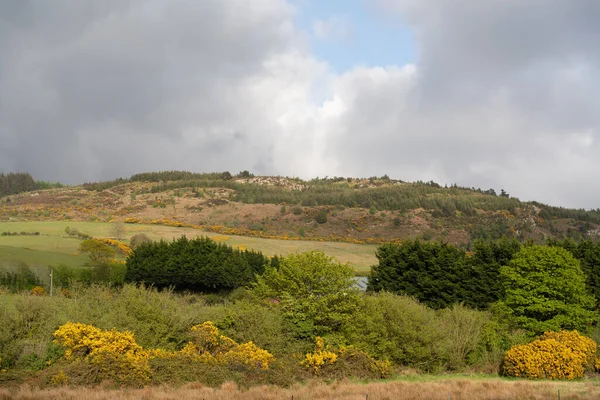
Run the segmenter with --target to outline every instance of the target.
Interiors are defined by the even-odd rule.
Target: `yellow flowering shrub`
[[[38,296],[45,296],[46,293],[43,287],[39,286],[35,286],[35,287],[31,289],[31,295]]]
[[[515,346],[508,351],[504,360],[503,371],[507,376],[522,377],[532,379],[578,379],[583,377],[586,370],[593,368],[596,361],[597,344],[591,339],[581,335],[576,331],[562,331],[560,332],[547,332],[528,344]]]
[[[318,336],[316,339],[316,344],[314,353],[307,353],[304,359],[301,364],[312,370],[317,375],[321,367],[327,363],[334,364],[337,360],[338,356],[333,352],[324,349],[324,342],[322,338]]]
[[[342,346],[336,350],[325,348],[323,338],[317,336],[316,341],[315,352],[306,354],[300,364],[307,368],[311,369],[314,374],[319,374],[323,367],[337,364],[340,369],[354,369],[365,373],[369,372],[380,378],[388,377],[392,371],[392,366],[389,360],[380,361],[373,358],[366,352],[358,349],[353,346]]]
[[[218,329],[209,321],[191,328],[194,340],[190,342],[179,351],[170,351],[163,349],[144,349],[136,343],[133,333],[128,331],[122,332],[114,330],[103,330],[90,325],[69,322],[58,328],[54,333],[55,343],[59,344],[66,348],[65,359],[73,361],[82,361],[95,369],[99,379],[111,379],[117,382],[126,384],[141,385],[149,383],[151,378],[150,359],[165,359],[184,358],[193,362],[222,364],[231,367],[240,367],[267,370],[274,360],[272,354],[250,342],[240,345],[230,338],[219,334]]]
[[[50,384],[54,386],[60,386],[65,385],[69,383],[69,379],[67,375],[65,374],[63,370],[60,370],[57,374],[51,377],[50,378]]]
[[[266,350],[262,349],[251,342],[240,345],[230,338],[219,334],[218,328],[216,328],[212,322],[208,321],[191,328],[194,338],[194,342],[189,343],[181,352],[190,356],[230,366],[239,366],[254,367],[267,370],[274,360],[274,356]]]
[[[262,349],[251,342],[249,342],[234,347],[229,351],[222,353],[217,356],[217,360],[221,363],[233,367],[243,366],[258,369],[268,370],[270,365],[274,360],[274,356],[266,350]]]
[[[150,370],[148,364],[148,354],[135,341],[134,335],[130,332],[119,332],[115,330],[106,331],[89,325],[69,322],[58,328],[54,333],[55,343],[59,344],[66,348],[65,357],[69,359],[75,359],[82,360],[98,369],[99,375],[103,378],[113,379],[118,382],[139,384],[149,382],[150,376]]]
[[[128,256],[132,253],[132,251],[131,247],[124,243],[117,240],[112,239],[108,238],[96,238],[96,240],[98,240],[110,246],[117,248],[123,255]]]

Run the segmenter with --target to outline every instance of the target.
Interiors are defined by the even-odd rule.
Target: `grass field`
[[[43,222],[0,222],[0,232],[40,232],[41,236],[0,236],[0,265],[23,261],[33,267],[44,267],[51,264],[60,263],[75,266],[84,265],[87,257],[76,254],[79,240],[65,237],[65,230],[67,226],[96,237],[113,237],[115,225],[110,223],[78,222],[63,221]],[[163,239],[170,240],[186,235],[191,238],[200,235],[208,236],[230,245],[243,245],[250,249],[261,251],[266,255],[281,255],[312,250],[320,250],[342,262],[347,262],[359,272],[368,272],[371,265],[376,264],[375,251],[377,246],[330,242],[295,241],[221,235],[189,228],[181,228],[157,225],[126,224],[123,238],[127,240],[137,233],[144,233],[155,240]]]
[[[211,388],[195,383],[191,383],[181,388],[157,387],[150,387],[142,389],[126,389],[116,390],[97,388],[69,387],[41,390],[37,390],[24,385],[13,391],[0,389],[0,398],[15,399],[74,399],[85,398],[89,400],[110,399],[172,399],[176,400],[197,399],[232,400],[277,400],[284,399],[307,400],[390,400],[394,399],[413,400],[444,400],[448,399],[465,400],[513,400],[517,399],[540,400],[560,399],[565,400],[590,400],[600,398],[600,388],[596,382],[550,382],[512,381],[495,378],[473,379],[463,377],[455,379],[433,378],[427,382],[395,381],[362,384],[348,381],[335,382],[330,384],[315,381],[304,385],[297,384],[289,388],[284,388],[273,386],[260,386],[242,390],[233,383],[226,383],[218,388]]]

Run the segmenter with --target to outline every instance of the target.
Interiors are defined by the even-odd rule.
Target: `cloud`
[[[269,87],[270,94],[252,91],[254,82],[270,77],[278,79],[268,67],[272,60],[294,51],[297,45],[291,20],[293,9],[282,0],[240,1],[147,1],[135,0],[120,2],[63,0],[40,6],[37,2],[16,0],[0,3],[3,35],[0,44],[0,88],[0,135],[3,145],[0,151],[0,168],[31,171],[36,177],[74,182],[118,176],[149,169],[180,168],[199,170],[251,168],[256,164],[263,165],[261,173],[275,170],[269,161],[268,146],[276,140],[273,122],[265,112],[284,87]]]
[[[600,86],[598,3],[592,0],[520,0],[461,1],[377,0],[382,14],[408,24],[414,33],[419,56],[412,65],[359,67],[335,75],[326,60],[319,60],[309,52],[305,35],[312,33],[328,40],[342,40],[349,32],[348,24],[338,17],[315,22],[312,32],[304,32],[294,25],[294,8],[284,0],[173,1],[157,0],[103,1],[55,0],[52,4],[27,0],[0,1],[0,171],[29,171],[38,179],[60,180],[71,183],[112,178],[149,170],[184,169],[197,171],[248,170],[260,174],[281,174],[305,177],[387,175],[406,180],[430,180],[506,191],[521,198],[574,207],[600,208],[599,168]]]
[[[395,67],[352,70],[337,78],[337,92],[345,111],[333,125],[337,126],[336,143],[330,145],[342,174],[388,174],[410,179],[421,179],[472,186],[502,188],[521,198],[568,206],[598,208],[600,203],[600,185],[595,177],[600,165],[598,158],[599,100],[595,99],[600,83],[597,40],[600,30],[591,15],[600,15],[600,5],[591,1],[494,1],[482,3],[477,1],[444,1],[388,0],[379,4],[386,13],[397,12],[397,17],[410,23],[415,33],[420,55],[411,73],[402,73]]]

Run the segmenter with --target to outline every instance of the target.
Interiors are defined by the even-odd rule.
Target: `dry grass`
[[[577,400],[600,399],[600,387],[597,383],[587,382],[545,382],[511,381],[496,379],[474,380],[459,379],[428,382],[410,382],[402,381],[362,384],[349,382],[337,382],[329,385],[319,382],[312,382],[306,385],[297,385],[290,388],[284,388],[273,386],[261,386],[243,390],[233,383],[226,383],[218,388],[210,388],[194,383],[175,389],[167,387],[151,387],[143,389],[118,389],[67,387],[47,389],[34,389],[26,385],[12,391],[0,389],[0,400],[5,399],[25,400],[34,399],[83,399],[90,400],[109,399],[184,400],[188,399],[233,400],[276,400],[289,399],[300,400],[323,400],[327,399],[346,400],[360,400],[365,399],[374,400],[396,399],[411,400],[445,400],[449,398],[459,400],[512,400],[519,399],[538,400],[557,399],[559,389],[561,399]]]

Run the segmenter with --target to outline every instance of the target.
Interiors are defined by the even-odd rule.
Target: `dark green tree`
[[[255,280],[255,276],[264,272],[265,267],[269,260],[260,253],[252,251],[240,251],[225,244],[217,243],[207,237],[197,238],[190,240],[184,236],[170,243],[165,241],[141,243],[127,259],[127,270],[125,278],[127,282],[141,282],[161,288],[174,286],[177,290],[186,290],[211,292],[232,289],[249,284]]]
[[[368,286],[368,291],[386,291],[409,295],[434,308],[444,308],[456,303],[463,303],[471,308],[484,309],[502,297],[502,289],[499,278],[499,268],[506,264],[520,248],[520,244],[515,240],[504,239],[496,242],[477,241],[473,245],[473,251],[468,253],[464,250],[443,242],[426,242],[406,240],[401,244],[386,244],[379,247],[376,254],[379,263],[373,266]]]

